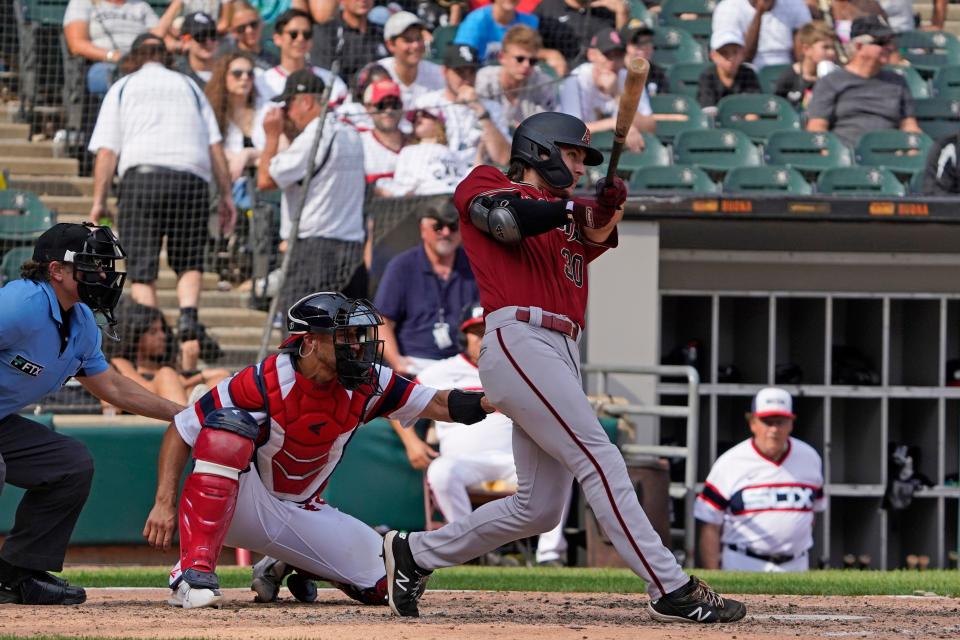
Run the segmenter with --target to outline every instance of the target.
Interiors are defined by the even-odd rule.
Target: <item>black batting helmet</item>
[[[383,322],[379,313],[369,301],[361,299],[351,299],[338,292],[319,292],[303,297],[288,310],[287,329],[293,338],[309,333],[331,334],[333,338],[338,379],[346,389],[355,389],[363,385],[369,385],[378,390],[379,371],[383,355],[383,340],[378,339],[378,328]],[[282,346],[289,352],[300,348],[299,340],[289,340]]]
[[[479,301],[474,301],[464,306],[461,312],[458,328],[458,335],[459,347],[461,352],[465,351],[467,345],[466,330],[473,326],[484,323],[484,310]]]
[[[574,177],[563,161],[559,145],[578,147],[586,151],[585,164],[589,166],[601,165],[604,157],[600,151],[590,146],[590,131],[581,120],[568,114],[553,112],[542,112],[529,117],[522,122],[514,133],[511,151],[511,161],[520,160],[534,168],[543,180],[552,187],[562,189],[570,187],[573,183]]]

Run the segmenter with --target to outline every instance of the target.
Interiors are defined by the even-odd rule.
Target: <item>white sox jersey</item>
[[[295,370],[289,354],[282,353],[267,358],[257,366],[248,367],[217,385],[192,406],[176,415],[175,424],[182,439],[192,447],[199,434],[206,415],[219,408],[236,406],[250,412],[261,426],[254,461],[255,469],[267,491],[276,498],[297,502],[304,502],[319,494],[342,457],[345,446],[358,425],[380,416],[396,419],[405,426],[412,424],[434,396],[437,391],[402,378],[383,365],[379,373],[380,393],[373,396],[371,388],[362,387],[353,391],[345,389],[336,379],[321,385],[313,383]]]
[[[720,456],[714,464],[695,504],[694,516],[699,520],[722,526],[721,543],[746,548],[756,553],[768,555],[797,555],[813,547],[813,513],[825,509],[821,456],[809,445],[792,437],[788,441],[788,450],[778,463],[767,458],[757,449],[752,438],[738,444]]]
[[[423,95],[416,100],[415,108],[439,108],[444,116],[446,134],[448,146],[461,160],[466,166],[471,167],[477,162],[477,151],[483,135],[483,124],[469,105],[452,102],[446,97],[446,90],[438,90]],[[508,127],[499,104],[490,100],[480,100],[493,123],[506,139],[511,140]]]
[[[490,413],[482,422],[472,425],[435,421],[441,456],[466,456],[471,457],[489,452],[497,452],[512,455],[512,421],[501,412]],[[440,361],[428,367],[418,375],[417,380],[426,386],[438,389],[451,389],[455,388],[478,391],[482,390],[479,372],[476,366],[461,354]]]
[[[387,147],[377,137],[374,129],[360,131],[360,138],[363,146],[364,160],[364,169],[367,185],[375,184],[382,179],[393,179],[396,168],[399,152]]]

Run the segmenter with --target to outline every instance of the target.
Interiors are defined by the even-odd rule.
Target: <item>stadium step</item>
[[[248,309],[249,293],[236,291],[220,291],[215,289],[206,291],[201,296],[201,307],[208,308]],[[160,307],[176,309],[178,305],[175,289],[158,289],[158,303]]]
[[[48,207],[57,212],[59,222],[72,222],[79,223],[85,221],[91,209],[93,201],[92,197],[88,196],[68,195],[43,195],[40,200]],[[108,202],[109,209],[116,211],[116,199],[110,198]]]
[[[2,158],[0,162],[0,167],[8,169],[13,176],[76,176],[78,171],[78,160],[70,158]]]
[[[30,134],[30,126],[25,123],[0,122],[0,140],[9,141],[27,141]]]
[[[232,347],[251,347],[258,348],[259,346],[262,334],[262,325],[255,327],[214,327],[210,329],[210,333],[219,343],[223,348]],[[272,333],[270,344],[277,345],[282,339],[282,331],[274,329]]]
[[[202,303],[199,310],[199,319],[207,328],[220,327],[262,327],[266,317],[265,313],[249,309],[205,307]],[[175,327],[180,312],[174,308],[166,308],[164,312],[168,324]]]
[[[54,153],[54,148],[53,143],[49,141],[35,142],[29,142],[25,140],[4,140],[0,139],[0,158],[12,157],[17,158],[29,157],[34,158],[52,158]]]
[[[170,269],[160,268],[156,285],[157,285],[158,292],[169,289],[175,289],[176,285],[176,274]],[[217,290],[219,279],[218,274],[212,273],[204,273],[202,280],[202,289],[205,291]]]
[[[70,196],[92,196],[94,183],[92,177],[62,176],[57,177],[28,175],[14,175],[10,181],[12,188],[30,191],[39,195]],[[5,164],[0,159],[0,165]]]

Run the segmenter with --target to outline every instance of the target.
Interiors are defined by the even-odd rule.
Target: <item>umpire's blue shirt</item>
[[[10,282],[0,289],[0,419],[16,412],[62,386],[73,375],[96,375],[106,370],[108,366],[101,350],[101,333],[88,306],[82,303],[76,303],[70,313],[69,332],[66,342],[61,338],[60,327],[63,321],[59,303],[50,283],[21,279]]]

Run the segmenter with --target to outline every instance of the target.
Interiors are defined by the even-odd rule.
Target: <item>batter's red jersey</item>
[[[499,170],[490,166],[478,166],[458,186],[454,195],[454,202],[460,216],[463,244],[479,287],[482,307],[488,312],[507,306],[536,306],[553,313],[565,315],[583,327],[588,291],[586,265],[608,249],[617,246],[618,236],[615,228],[603,245],[592,243],[583,236],[579,227],[573,224],[524,239],[518,244],[502,244],[472,225],[470,221],[469,208],[475,197],[500,194],[515,194],[524,199],[558,200],[530,184],[512,182]]]

